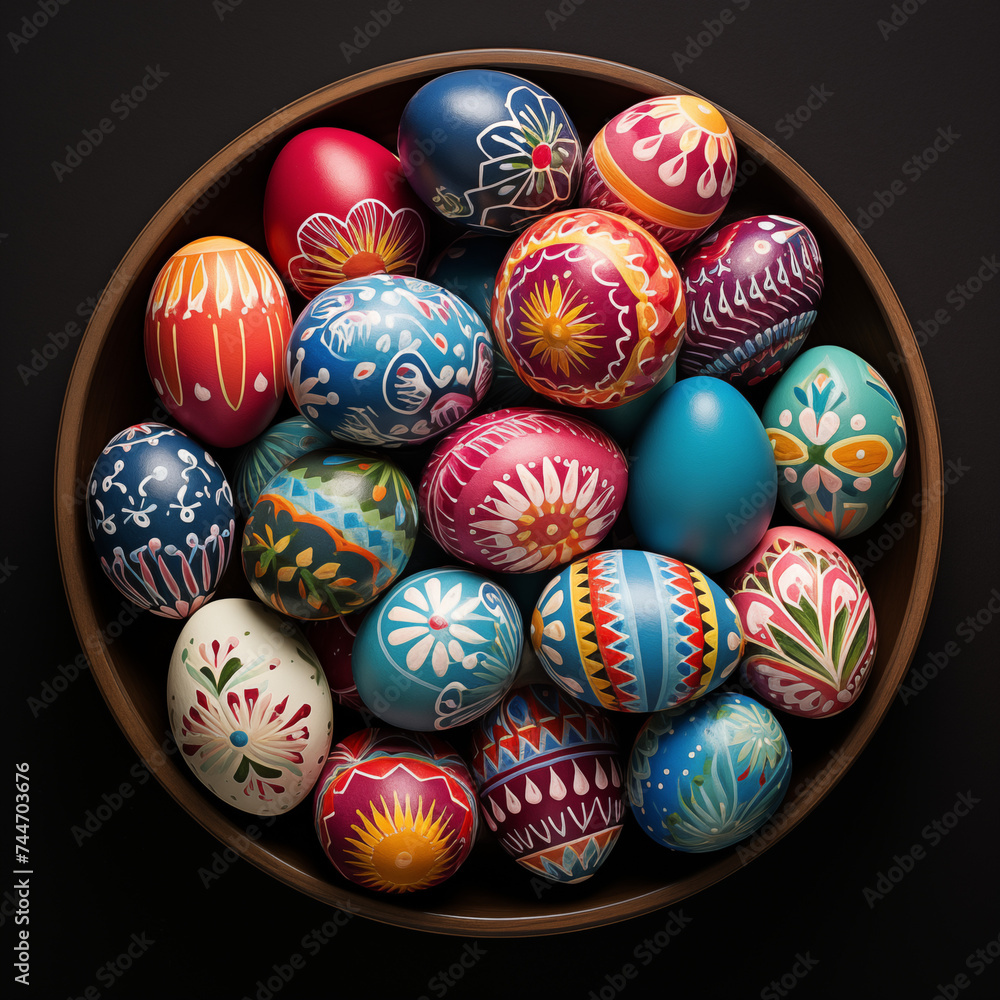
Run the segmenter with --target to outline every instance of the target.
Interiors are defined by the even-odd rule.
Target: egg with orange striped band
[[[552,214],[528,227],[511,247],[498,273],[491,308],[493,330],[499,346],[516,374],[534,391],[561,404],[605,408],[618,407],[645,394],[667,374],[680,348],[686,327],[686,307],[679,271],[668,253],[645,230],[623,216],[592,209],[573,209]]]
[[[167,260],[155,281],[146,306],[144,340],[147,369],[161,404],[179,423],[205,443],[220,447],[241,446],[264,431],[277,413],[285,393],[284,355],[292,327],[290,308],[282,283],[265,258],[244,242],[226,237],[216,236],[198,239],[182,247]]]
[[[333,449],[317,449],[292,461],[275,475],[261,493],[245,525],[242,542],[242,558],[245,575],[258,598],[277,611],[302,620],[323,620],[346,614],[368,606],[400,576],[414,548],[418,522],[417,495],[406,475],[390,461],[358,454],[346,454]]]
[[[683,95],[650,97],[630,107],[612,119],[597,133],[585,156],[580,205],[602,209],[627,216],[645,227],[669,252],[685,246],[714,225],[727,204],[735,184],[737,157],[735,142],[723,115],[702,97]]]

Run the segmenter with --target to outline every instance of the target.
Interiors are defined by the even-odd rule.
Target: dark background
[[[502,3],[410,0],[363,50],[344,51],[383,0],[266,3],[261,0],[152,3],[20,0],[2,4],[0,55],[4,84],[2,365],[5,518],[0,563],[4,645],[4,713],[14,738],[6,762],[31,765],[31,995],[39,997],[254,997],[297,952],[306,961],[277,997],[441,997],[447,970],[465,956],[468,967],[449,996],[554,995],[642,996],[829,997],[995,997],[1000,956],[997,853],[997,572],[997,313],[1000,279],[970,295],[959,290],[998,252],[996,18],[991,5],[943,0],[821,3],[507,0]],[[61,403],[84,321],[132,240],[165,199],[217,150],[272,111],[328,82],[401,58],[453,49],[502,46],[554,49],[608,58],[679,81],[737,115],[783,146],[855,220],[880,192],[904,189],[864,233],[910,317],[921,336],[951,478],[937,591],[910,676],[923,689],[902,692],[860,760],[813,814],[754,864],[672,910],[596,931],[527,941],[431,936],[353,918],[314,955],[301,942],[335,914],[241,861],[219,866],[222,847],[177,807],[137,760],[85,670],[48,706],[32,702],[81,652],[65,604],[53,534],[52,467]],[[70,173],[57,177],[52,167],[148,70],[160,66],[163,81]],[[91,837],[72,833],[125,782],[132,792]],[[674,60],[726,8],[736,16],[691,62]],[[13,922],[6,902],[2,916],[4,979],[13,978]],[[687,925],[644,965],[634,956],[642,941]],[[66,344],[37,376],[19,370],[48,343]],[[864,892],[899,865],[912,868],[881,900]],[[787,121],[812,93],[829,94],[805,122]],[[942,136],[938,161],[921,171],[912,159]],[[224,872],[206,887],[198,873],[216,863]],[[952,811],[962,795],[975,804],[962,819]]]

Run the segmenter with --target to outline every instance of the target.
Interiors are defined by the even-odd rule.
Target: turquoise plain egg
[[[691,563],[710,574],[729,567],[752,551],[768,527],[777,496],[776,465],[770,441],[758,416],[740,392],[729,384],[708,376],[695,376],[679,381],[660,396],[637,435],[632,448],[629,477],[628,512],[640,548]]]

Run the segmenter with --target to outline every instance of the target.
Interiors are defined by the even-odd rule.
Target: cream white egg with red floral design
[[[188,620],[175,644],[168,671],[167,698],[170,725],[177,747],[196,778],[224,803],[246,812],[267,816],[286,812],[310,794],[322,771],[330,749],[333,725],[333,702],[328,683],[318,659],[298,628],[250,599],[224,599],[207,604]]]

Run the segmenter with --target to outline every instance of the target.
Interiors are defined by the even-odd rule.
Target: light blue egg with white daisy
[[[439,568],[417,573],[398,583],[361,623],[351,656],[354,676],[360,698],[374,715],[392,725],[415,731],[442,731],[469,722],[490,710],[512,686],[520,661],[523,642],[522,616],[514,599],[502,588],[477,572],[456,568]]]

